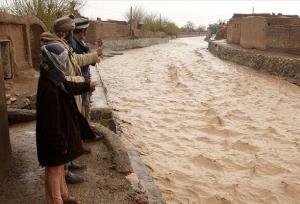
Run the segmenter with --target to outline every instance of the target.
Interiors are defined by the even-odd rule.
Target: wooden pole
[[[132,16],[133,18],[132,13],[132,5],[130,8],[130,38],[134,37],[131,35],[133,34],[132,31]]]
[[[163,30],[162,29],[161,30],[162,26],[161,13],[160,14],[160,24],[159,31]]]

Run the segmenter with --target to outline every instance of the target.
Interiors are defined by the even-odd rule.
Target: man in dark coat
[[[52,43],[42,46],[42,54],[43,58],[40,73],[37,96],[37,113],[36,136],[38,158],[40,165],[45,167],[45,183],[47,204],[80,203],[69,195],[64,176],[64,164],[75,159],[83,153],[82,143],[81,139],[83,134],[88,138],[94,137],[94,134],[85,118],[79,112],[74,96],[82,94],[86,92],[95,90],[96,83],[78,82],[67,81],[64,70],[69,58],[69,53],[62,44],[56,41]],[[86,56],[81,56],[82,60]]]
[[[81,137],[82,134],[87,134],[92,135],[94,134],[84,117],[79,112],[74,99],[74,95],[79,95],[93,89],[89,86],[94,86],[96,85],[84,82],[67,82],[69,81],[59,82],[54,79],[46,72],[41,69],[41,75],[39,80],[37,98],[37,124],[36,131],[37,137],[38,157],[39,161],[42,166],[52,166],[64,164],[75,159],[83,153]],[[47,151],[54,151],[51,153]]]

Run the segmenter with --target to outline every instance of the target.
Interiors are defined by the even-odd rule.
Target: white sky
[[[92,19],[99,17],[104,20],[110,19],[119,20],[124,20],[124,13],[132,6],[138,5],[144,8],[148,11],[157,13],[161,13],[162,17],[166,17],[181,26],[185,24],[189,20],[193,21],[195,25],[207,25],[218,21],[218,19],[227,20],[231,17],[233,13],[251,13],[253,6],[255,13],[273,13],[293,14],[300,15],[300,1],[284,0],[286,1],[272,0],[265,1],[227,0],[219,1],[215,0],[207,1],[198,0],[190,1],[174,1],[170,0],[166,1],[155,0],[157,1],[137,0],[127,1],[125,0],[121,1],[89,0],[85,0],[87,1],[86,5],[82,8],[81,12],[83,15]]]

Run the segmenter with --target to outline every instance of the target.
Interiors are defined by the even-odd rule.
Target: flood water
[[[108,88],[109,100],[116,110],[116,114],[120,120],[123,133],[122,137],[125,142],[130,144],[140,152],[143,160],[161,191],[167,203],[195,203],[222,204],[233,203],[237,204],[248,203],[285,203],[289,204],[300,203],[300,88],[276,77],[261,73],[252,69],[221,60],[215,57],[207,51],[207,44],[201,37],[171,40],[168,44],[157,45],[145,48],[125,51],[124,55],[106,59],[100,66],[103,79]]]

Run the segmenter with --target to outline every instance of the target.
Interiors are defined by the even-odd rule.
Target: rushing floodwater
[[[143,160],[159,186],[167,203],[233,203],[237,204],[248,203],[285,203],[289,204],[300,203],[300,88],[275,77],[259,73],[249,68],[223,61],[213,56],[206,50],[207,44],[202,38],[186,38],[171,41],[167,44],[163,44],[145,48],[126,51],[123,56],[119,56],[105,60],[101,65],[103,78],[107,86],[110,100],[121,122],[124,141],[131,143],[141,154]]]

